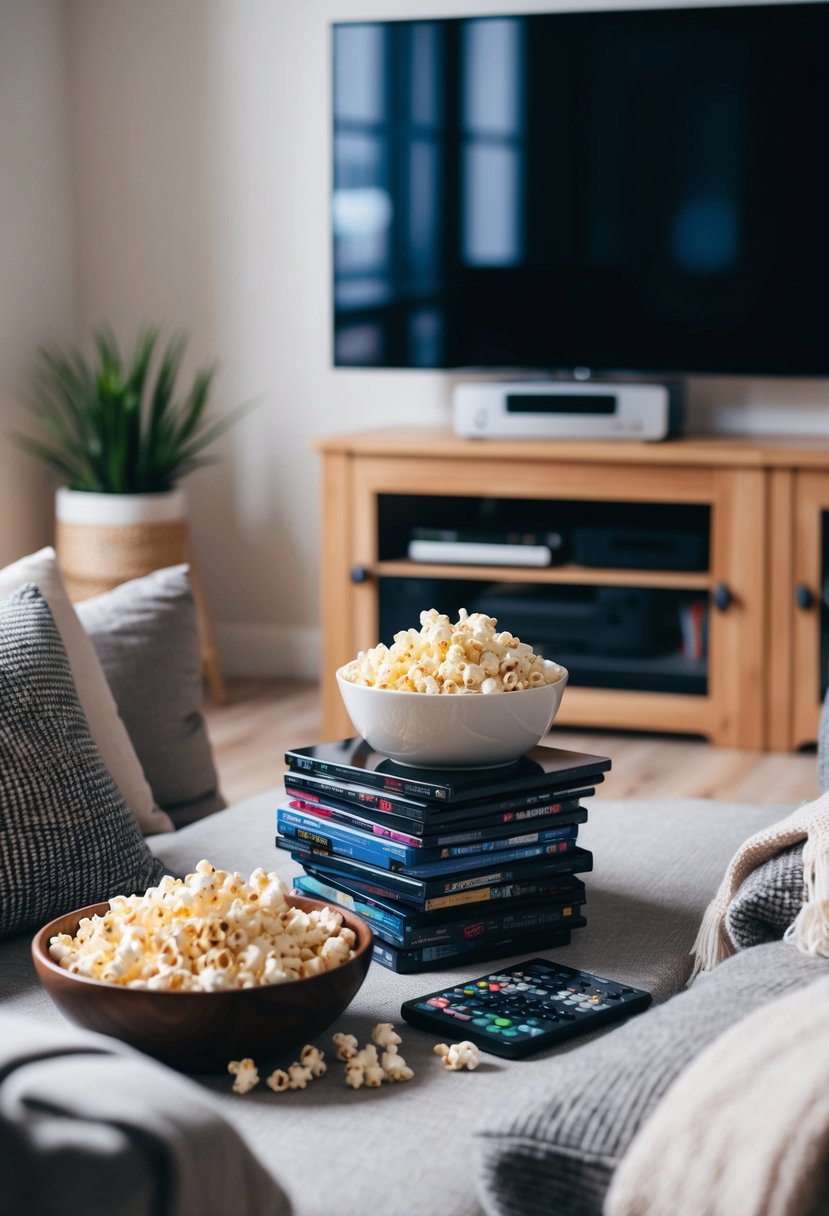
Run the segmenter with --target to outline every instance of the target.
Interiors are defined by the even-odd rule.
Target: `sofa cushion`
[[[62,1026],[41,1025],[0,1012],[0,1214],[25,1213],[31,1216],[59,1213],[89,1216],[208,1216],[234,1212],[286,1216],[292,1210],[286,1196],[210,1098],[198,1086],[111,1039]]]
[[[195,601],[186,565],[179,565],[128,582],[76,606],[77,615],[92,642],[155,799],[179,827],[223,808],[225,803],[218,790],[218,779],[202,712],[201,652]]]
[[[740,952],[667,1002],[634,1018],[613,1032],[559,1057],[540,1083],[530,1084],[483,1120],[475,1133],[481,1165],[480,1185],[487,1212],[528,1216],[554,1211],[557,1216],[599,1216],[613,1172],[638,1131],[677,1076],[710,1043],[731,1025],[776,997],[805,986],[825,973],[826,962],[803,954],[787,943],[773,942]]]
[[[89,724],[89,728],[106,765],[125,800],[146,834],[173,830],[168,816],[155,805],[152,794],[92,644],[85,632],[68,597],[53,548],[46,548],[0,570],[0,600],[4,599],[24,585],[33,584],[39,588],[50,609],[67,654],[77,694]]]
[[[149,851],[138,825],[101,758],[77,696],[68,659],[48,605],[37,588],[27,586],[0,604],[0,937],[37,926],[57,915],[123,893],[143,891],[161,876],[162,868]]]

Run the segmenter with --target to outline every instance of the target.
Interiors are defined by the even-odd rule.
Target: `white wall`
[[[375,425],[448,422],[451,376],[437,373],[363,372],[331,369],[329,265],[329,24],[332,20],[538,10],[556,6],[547,0],[431,0],[427,6],[411,0],[86,0],[72,0],[69,12],[69,54],[80,317],[84,330],[106,318],[125,334],[151,319],[188,329],[194,360],[217,357],[223,366],[217,405],[223,409],[258,394],[262,406],[222,443],[222,463],[190,480],[197,551],[227,669],[312,674],[316,669],[318,606],[318,463],[309,446],[312,436]],[[697,427],[815,432],[829,430],[829,384],[812,382],[699,380],[691,385],[691,423]]]
[[[51,540],[51,483],[41,467],[10,441],[9,432],[29,428],[31,416],[21,403],[31,384],[31,373],[38,345],[50,339],[63,340],[73,335],[74,291],[66,106],[65,30],[62,0],[0,0],[0,567]]]

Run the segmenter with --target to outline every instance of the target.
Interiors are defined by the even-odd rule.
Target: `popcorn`
[[[398,1051],[398,1046],[402,1041],[391,1022],[375,1024],[371,1034],[372,1041],[360,1051],[356,1051],[357,1041],[354,1036],[338,1034],[333,1036],[335,1043],[340,1041],[340,1051],[349,1051],[350,1055],[340,1057],[346,1060],[345,1080],[347,1085],[355,1089],[363,1087],[379,1087],[385,1080],[399,1082],[411,1080],[414,1074]],[[382,1055],[378,1059],[378,1046],[384,1048]]]
[[[281,1069],[275,1069],[266,1079],[266,1085],[275,1092],[285,1092],[290,1086],[290,1078],[288,1073]]]
[[[353,1088],[359,1088],[365,1085],[369,1087],[380,1087],[384,1078],[384,1073],[379,1061],[376,1046],[371,1042],[346,1062],[346,1083]]]
[[[385,1022],[376,1024],[373,1029],[371,1035],[372,1041],[379,1046],[391,1050],[396,1051],[397,1047],[402,1041],[401,1037],[395,1032],[394,1027],[392,1023]]]
[[[300,1064],[309,1069],[314,1078],[318,1078],[325,1075],[328,1067],[324,1061],[324,1053],[319,1050],[316,1046],[310,1045],[305,1045],[300,1054]]]
[[[357,1056],[358,1048],[358,1041],[356,1036],[337,1032],[332,1036],[332,1040],[338,1048],[337,1055],[337,1059],[347,1061]]]
[[[133,988],[154,990],[207,992],[266,986],[315,975],[339,966],[351,958],[356,939],[337,910],[328,906],[307,913],[287,903],[288,888],[277,875],[257,868],[246,882],[242,874],[222,872],[203,859],[183,881],[168,875],[141,896],[116,896],[109,901],[109,912],[81,919],[75,937],[62,933],[51,938],[49,955],[68,972]]]
[[[480,1062],[480,1054],[476,1045],[469,1041],[462,1041],[449,1046],[443,1043],[435,1045],[434,1052],[443,1058],[444,1067],[453,1071],[464,1069],[472,1071],[477,1068]]]
[[[235,1076],[232,1088],[235,1093],[243,1095],[247,1093],[259,1083],[259,1076],[257,1068],[252,1058],[245,1058],[239,1061],[231,1060],[228,1064],[228,1072]]]
[[[411,1080],[414,1075],[413,1071],[406,1063],[403,1057],[398,1054],[396,1047],[384,1052],[381,1058],[381,1066],[387,1079],[394,1082],[401,1082]]]
[[[534,653],[532,647],[506,631],[496,632],[497,619],[481,613],[470,614],[461,607],[456,623],[433,608],[420,614],[421,630],[409,629],[396,633],[391,648],[383,644],[362,652],[343,668],[342,676],[351,683],[382,689],[447,695],[482,694],[517,691],[554,683],[563,677],[563,667]]]

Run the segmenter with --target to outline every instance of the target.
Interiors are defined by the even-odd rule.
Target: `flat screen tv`
[[[333,237],[334,363],[339,366],[613,373],[826,376],[829,370],[829,3],[781,3],[680,8],[338,24],[333,27]]]

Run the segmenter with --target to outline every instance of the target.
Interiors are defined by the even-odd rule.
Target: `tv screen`
[[[829,3],[783,4],[339,24],[333,27],[333,237],[334,363],[339,366],[567,371],[582,368],[599,373],[829,375],[829,174]]]

